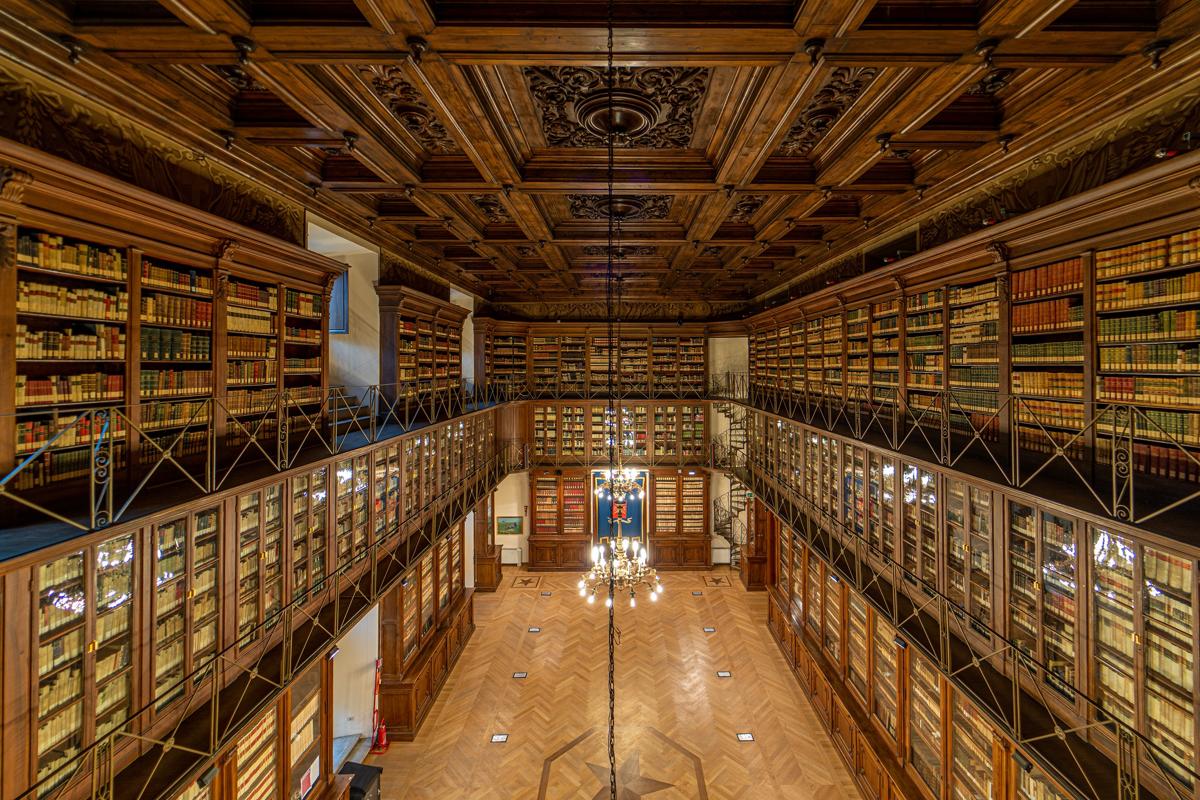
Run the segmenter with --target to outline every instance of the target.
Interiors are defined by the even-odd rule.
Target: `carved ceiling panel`
[[[470,200],[484,215],[491,224],[512,224],[512,218],[498,196],[494,194],[483,194],[479,195],[470,195]]]
[[[616,195],[610,199],[607,195],[597,194],[571,194],[566,196],[570,205],[571,216],[576,219],[608,221],[610,214],[623,222],[663,220],[668,217],[674,197],[670,195]]]
[[[806,105],[778,148],[778,153],[787,156],[806,156],[825,137],[835,124],[857,100],[878,74],[878,69],[871,67],[837,67],[830,78]]]
[[[449,133],[420,92],[403,76],[400,68],[392,66],[387,67],[371,66],[363,69],[362,74],[378,97],[385,103],[402,126],[427,152],[439,154],[453,154],[461,152],[461,148]]]
[[[524,75],[537,106],[545,139],[551,147],[606,147],[605,134],[611,130],[615,133],[617,146],[662,149],[683,149],[691,146],[696,113],[705,93],[709,78],[709,69],[700,67],[627,67],[617,68],[611,110],[604,70],[591,67],[553,66],[524,68]]]
[[[766,202],[767,196],[763,194],[753,194],[740,197],[729,217],[729,222],[740,224],[747,224],[763,205]]]

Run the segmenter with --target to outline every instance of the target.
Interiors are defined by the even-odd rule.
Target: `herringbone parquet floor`
[[[657,604],[640,597],[636,610],[619,601],[616,615],[622,638],[617,650],[617,750],[620,800],[756,799],[832,800],[859,796],[848,774],[766,630],[766,596],[744,592],[727,571],[710,573],[667,573],[663,598]],[[605,737],[607,713],[606,611],[601,603],[588,607],[577,594],[575,574],[540,574],[540,586],[519,586],[523,574],[507,570],[498,593],[476,595],[476,631],[414,743],[393,742],[389,752],[370,761],[382,767],[384,800],[608,798],[608,772]],[[706,585],[705,577],[726,577],[725,586]],[[504,745],[489,742],[493,733],[510,734]],[[737,732],[752,732],[753,743],[737,742]],[[527,679],[513,679],[515,671],[528,671]],[[732,672],[729,678],[716,677],[719,670]]]

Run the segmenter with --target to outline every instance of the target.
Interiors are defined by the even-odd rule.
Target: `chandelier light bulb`
[[[594,591],[593,593],[587,596],[587,603],[590,604],[594,604],[595,602],[595,596]]]
[[[635,597],[632,593],[630,596],[629,604],[631,608],[637,607],[636,606],[636,599]]]
[[[652,591],[650,595],[650,598],[652,602],[656,602],[658,598],[658,594],[656,591]]]
[[[613,604],[612,602],[612,598],[611,597],[607,597],[605,601],[605,604],[606,608],[611,608]]]

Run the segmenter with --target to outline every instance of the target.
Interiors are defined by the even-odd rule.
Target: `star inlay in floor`
[[[640,765],[640,751],[634,750],[617,769],[617,800],[636,800],[665,789],[674,788],[675,784],[664,782],[641,774]],[[603,800],[610,797],[610,773],[608,764],[602,765],[588,762],[587,765],[600,781],[602,785],[593,796],[593,800]]]

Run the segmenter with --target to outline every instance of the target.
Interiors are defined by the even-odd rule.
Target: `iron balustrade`
[[[151,699],[126,720],[19,795],[19,800],[43,797],[86,797],[96,800],[169,796],[181,790],[201,767],[234,742],[250,723],[285,690],[294,676],[316,661],[336,639],[348,630],[430,550],[442,534],[453,529],[508,473],[528,469],[526,444],[498,439],[484,461],[459,477],[451,488],[373,542],[359,558],[317,581],[316,585],[216,654],[209,662],[156,691]],[[159,701],[183,691],[186,702],[171,724],[163,725],[157,710]]]

